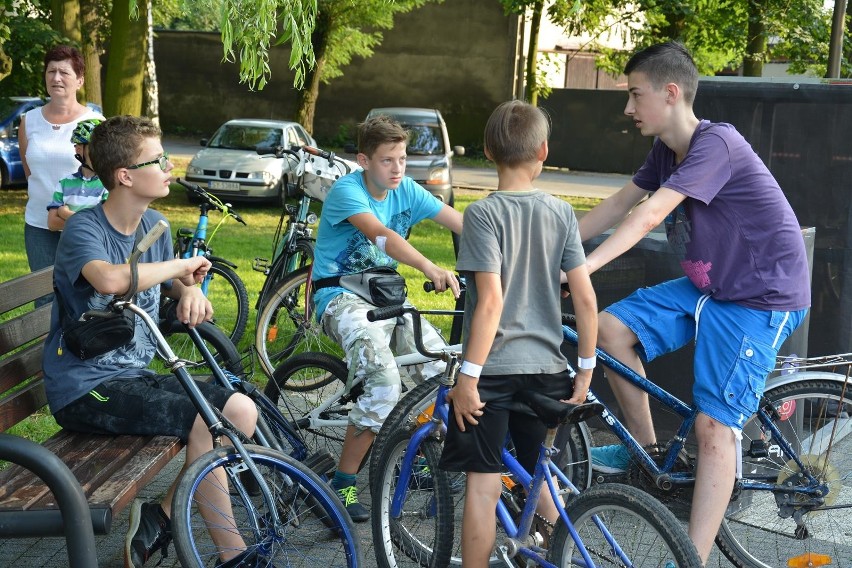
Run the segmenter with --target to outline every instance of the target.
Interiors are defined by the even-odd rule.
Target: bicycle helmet
[[[87,119],[79,122],[73,131],[71,138],[71,143],[88,145],[93,129],[103,121],[100,119]]]

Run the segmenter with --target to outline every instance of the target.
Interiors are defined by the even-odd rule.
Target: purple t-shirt
[[[687,155],[680,164],[675,164],[675,154],[660,139],[656,140],[643,165],[632,180],[642,190],[653,191],[665,187],[688,196],[665,220],[669,244],[682,257],[681,264],[685,273],[697,288],[719,300],[730,301],[752,308],[766,310],[800,310],[810,306],[810,282],[807,258],[800,226],[792,209],[777,182],[746,140],[729,124],[703,120],[693,135]]]

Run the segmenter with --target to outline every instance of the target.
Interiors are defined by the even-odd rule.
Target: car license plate
[[[209,181],[209,189],[216,190],[228,190],[239,191],[241,185],[237,182],[231,182]]]

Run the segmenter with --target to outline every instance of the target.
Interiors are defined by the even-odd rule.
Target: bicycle
[[[279,451],[253,444],[208,403],[185,368],[185,362],[176,356],[153,319],[133,302],[138,282],[136,267],[140,256],[165,230],[167,225],[161,221],[144,237],[131,255],[131,283],[128,293],[110,302],[106,314],[129,309],[143,321],[153,335],[160,351],[208,426],[214,441],[214,449],[187,466],[181,476],[175,492],[171,517],[176,551],[182,566],[202,566],[219,559],[220,548],[211,540],[211,534],[238,533],[247,548],[273,564],[279,561],[292,565],[358,566],[361,558],[360,544],[351,521],[341,503],[325,481],[304,464]],[[189,329],[188,334],[196,343],[219,381],[234,385],[206,348],[197,330]],[[265,429],[264,420],[258,419],[257,440],[272,445],[277,434]],[[213,491],[230,504],[214,510],[205,496]],[[96,317],[106,312],[90,311],[84,317]],[[222,438],[229,439],[231,446],[221,445]]]
[[[571,481],[550,459],[560,451],[554,446],[558,425],[579,423],[599,413],[603,406],[597,403],[568,405],[534,392],[519,393],[522,401],[545,422],[548,429],[533,476],[529,475],[505,446],[501,456],[508,472],[503,475],[505,494],[498,502],[497,519],[505,534],[505,540],[496,549],[492,564],[558,566],[701,566],[697,553],[680,522],[659,502],[646,493],[622,484],[601,485],[580,493]],[[452,351],[432,352],[426,350],[416,328],[417,348],[424,356],[440,357],[448,365],[434,397],[434,414],[414,430],[395,428],[386,423],[376,440],[374,450],[379,456],[372,496],[373,511],[372,530],[376,548],[376,559],[380,567],[399,566],[409,558],[419,565],[442,566],[460,563],[460,557],[454,555],[453,528],[455,521],[454,493],[459,485],[451,483],[450,474],[438,467],[441,440],[449,417],[446,396],[454,381],[459,365],[459,354]],[[556,505],[560,516],[551,535],[533,529],[536,505],[545,485]],[[373,320],[395,317],[405,312],[416,314],[414,308],[392,307],[373,310],[368,317]]]
[[[189,258],[193,256],[204,256],[210,260],[212,265],[207,275],[201,284],[201,289],[217,308],[213,323],[224,330],[234,344],[238,344],[244,333],[248,318],[248,294],[244,283],[235,271],[237,265],[223,258],[214,255],[210,243],[221,226],[228,218],[232,218],[245,226],[245,222],[233,208],[199,186],[180,179],[176,179],[178,183],[186,189],[190,199],[198,201],[199,217],[195,229],[182,227],[176,231],[174,246],[175,256],[179,258]],[[192,344],[184,335],[170,335],[170,343],[175,350],[187,359],[195,359]],[[222,212],[222,217],[208,237],[208,213],[213,210]],[[166,320],[174,302],[165,298],[161,305],[162,319]]]
[[[852,549],[848,537],[848,512],[852,507],[852,438],[846,438],[852,430],[849,413],[852,408],[852,392],[848,385],[852,362],[847,355],[805,359],[778,358],[779,375],[768,380],[757,411],[743,426],[742,455],[742,479],[737,480],[729,508],[716,539],[717,548],[737,567],[852,565]],[[600,349],[597,353],[601,363],[647,393],[664,407],[673,410],[682,420],[673,438],[661,446],[642,448],[607,407],[602,414],[603,427],[611,431],[629,450],[633,460],[627,476],[664,499],[677,503],[683,489],[694,484],[693,461],[684,450],[687,438],[698,412]],[[569,326],[564,326],[564,336],[569,343],[576,345],[576,332]],[[845,374],[808,370],[845,365]],[[588,459],[587,447],[577,459]],[[588,400],[598,401],[591,391]]]
[[[286,158],[292,162],[287,169],[295,173],[296,178],[286,183],[285,197],[296,197],[299,201],[294,205],[285,203],[273,243],[273,259],[255,258],[252,269],[264,273],[266,277],[255,306],[258,313],[256,331],[255,346],[263,371],[271,378],[277,363],[294,353],[309,350],[339,353],[334,343],[324,337],[313,318],[310,297],[310,264],[313,260],[314,244],[312,225],[317,222],[317,216],[309,209],[314,201],[323,201],[331,186],[338,178],[359,168],[357,164],[320,149],[309,146],[277,147],[258,147],[257,154]]]

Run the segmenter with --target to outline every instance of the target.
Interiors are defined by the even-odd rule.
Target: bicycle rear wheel
[[[404,566],[443,567],[449,565],[453,542],[453,503],[448,472],[437,468],[442,446],[434,439],[427,439],[421,444],[415,457],[401,513],[398,517],[391,517],[391,502],[399,480],[402,462],[411,436],[410,432],[399,430],[380,442],[377,438],[373,454],[379,454],[377,477],[370,476],[373,484],[372,494],[371,521],[376,560],[380,568],[396,568]]]
[[[272,377],[276,367],[288,357],[303,352],[323,352],[342,356],[342,350],[329,338],[324,335],[320,324],[313,316],[308,280],[310,276],[310,265],[286,276],[271,293],[257,320],[255,346],[262,367],[267,376]],[[311,385],[294,385],[309,389]]]
[[[638,568],[700,568],[702,564],[685,528],[675,516],[658,501],[645,492],[630,486],[614,483],[607,483],[592,487],[571,499],[566,508],[569,518],[596,566],[634,566]],[[548,559],[558,566],[584,565],[577,545],[572,538],[565,523],[560,518],[551,537],[552,545],[548,552]],[[616,547],[624,554],[627,561],[616,554]]]
[[[327,451],[333,455],[339,455],[346,432],[349,410],[358,393],[357,387],[351,392],[337,398],[333,397],[346,384],[348,373],[346,365],[339,359],[325,353],[301,353],[290,358],[275,371],[265,388],[264,393],[283,415],[292,417],[292,421],[303,438],[307,447],[314,452]],[[306,416],[324,403],[326,407],[323,411],[316,414],[317,419],[334,421],[334,424],[317,426],[310,424]],[[310,390],[287,388],[291,382],[324,385]]]
[[[802,380],[767,389],[764,397],[775,410],[773,422],[804,463],[806,469],[828,493],[822,498],[777,491],[742,490],[731,502],[716,541],[720,549],[736,567],[760,568],[793,565],[811,565],[852,566],[852,542],[849,529],[852,498],[852,383],[844,387],[842,375],[817,372],[801,372]],[[754,415],[743,427],[743,478],[795,487],[810,486],[809,482],[798,466]]]
[[[213,449],[190,464],[182,475],[175,492],[172,510],[172,527],[177,555],[183,567],[217,566],[221,561],[218,553],[228,551],[225,546],[241,537],[246,552],[259,555],[256,565],[307,567],[356,567],[362,565],[360,541],[350,519],[338,498],[324,481],[304,466],[280,453],[257,446],[247,446],[249,453],[271,491],[274,502],[266,502],[253,477],[247,471],[244,459],[231,447]],[[282,522],[275,526],[271,512],[274,508]],[[214,543],[211,533],[220,543]]]

